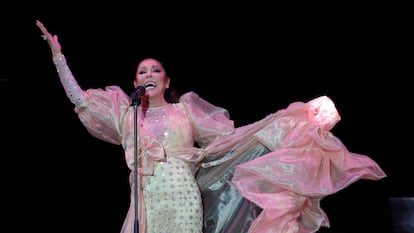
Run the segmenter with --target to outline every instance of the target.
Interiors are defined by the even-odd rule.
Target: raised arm
[[[42,38],[47,41],[51,50],[52,56],[53,61],[55,65],[61,82],[68,97],[73,104],[75,104],[76,108],[79,108],[87,105],[86,99],[84,93],[73,76],[68,66],[65,58],[61,51],[61,46],[58,40],[58,36],[53,34],[49,33],[45,26],[37,19],[36,24],[42,32]]]

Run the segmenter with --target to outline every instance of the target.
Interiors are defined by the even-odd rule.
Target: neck
[[[146,109],[151,108],[161,107],[169,104],[168,103],[165,99],[148,100],[150,99],[142,99],[142,103],[141,104],[142,108],[148,108]]]

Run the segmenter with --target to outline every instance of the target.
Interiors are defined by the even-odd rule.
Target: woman
[[[376,180],[386,176],[375,162],[365,156],[350,153],[329,131],[340,118],[330,99],[324,96],[305,103],[293,103],[286,109],[278,111],[255,123],[241,127],[235,128],[227,110],[213,105],[191,92],[178,97],[170,86],[170,80],[161,62],[153,58],[144,59],[139,63],[133,85],[145,89],[137,96],[141,99],[135,116],[131,96],[126,95],[118,86],[109,86],[104,89],[80,89],[67,64],[56,35],[51,35],[40,21],[36,23],[50,47],[60,80],[82,123],[92,135],[107,142],[122,145],[127,163],[130,169],[131,203],[121,233],[134,233],[136,198],[133,191],[137,189],[139,233],[165,232],[314,232],[322,226],[329,227],[329,222],[318,202],[325,196],[334,193],[361,178]],[[135,161],[135,122],[138,126],[138,162]],[[138,173],[134,172],[138,163]],[[332,169],[329,164],[336,165]]]

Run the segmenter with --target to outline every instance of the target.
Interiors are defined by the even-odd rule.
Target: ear
[[[170,84],[170,79],[171,78],[167,77],[166,86],[166,88],[169,88]]]
[[[136,88],[138,86],[136,78],[133,82],[133,86]]]

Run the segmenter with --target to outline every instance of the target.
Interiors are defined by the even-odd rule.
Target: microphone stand
[[[139,231],[138,206],[139,199],[138,196],[138,144],[138,134],[137,119],[138,121],[137,112],[137,108],[139,104],[140,100],[137,99],[132,101],[132,103],[134,111],[134,201],[134,208],[135,212],[134,217],[134,233],[138,233]]]
[[[134,233],[138,233],[139,231],[139,222],[138,215],[139,209],[138,204],[139,200],[140,200],[138,195],[139,191],[139,186],[137,185],[141,183],[140,181],[138,184],[138,178],[140,178],[138,175],[138,144],[139,146],[138,137],[138,123],[137,108],[138,106],[141,102],[141,97],[145,92],[145,88],[141,86],[139,86],[132,94],[131,96],[133,109],[134,109],[134,191],[134,208],[135,212],[134,217]]]

